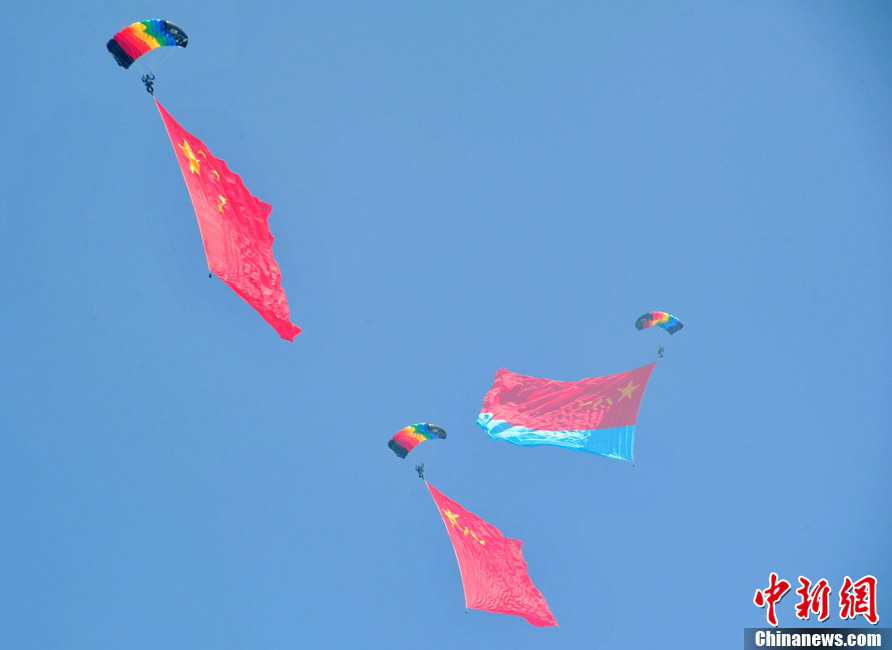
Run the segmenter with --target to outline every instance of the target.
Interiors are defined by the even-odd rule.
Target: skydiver
[[[664,348],[665,347],[661,345],[658,349],[658,354],[659,358],[663,358]]]
[[[414,465],[419,477],[423,480],[424,480],[424,464],[423,462],[419,464]]]
[[[141,81],[143,82],[146,87],[147,92],[148,92],[152,95],[154,94],[153,83],[155,79],[154,74],[150,72],[150,73],[146,74],[141,77]]]

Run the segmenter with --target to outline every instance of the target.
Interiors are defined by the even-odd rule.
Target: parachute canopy
[[[446,439],[446,431],[437,425],[425,423],[418,423],[406,427],[397,432],[388,443],[388,447],[390,447],[398,457],[405,458],[409,452],[422,442],[435,438]]]
[[[679,319],[672,315],[665,312],[657,311],[652,311],[641,315],[636,321],[635,325],[638,330],[642,330],[654,326],[660,326],[671,335],[683,328],[683,324]]]
[[[173,46],[185,48],[188,42],[188,37],[182,29],[169,21],[158,19],[152,19],[134,23],[118,32],[107,44],[107,48],[119,65],[126,69],[138,58],[149,51],[160,47]]]

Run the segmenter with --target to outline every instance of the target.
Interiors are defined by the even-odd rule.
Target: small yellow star
[[[218,195],[219,202],[218,203],[218,208],[221,213],[223,212],[224,206],[225,206],[227,202],[226,198],[222,195]]]
[[[211,173],[215,175],[216,178],[219,182],[220,177],[219,172],[218,174],[217,170],[211,170]]]
[[[191,147],[186,139],[184,139],[182,144],[178,145],[190,162],[190,171],[200,175],[200,166],[199,161],[192,150]]]
[[[456,520],[460,515],[451,512],[448,508],[443,511],[449,520],[452,525],[456,527],[460,527],[459,526],[456,521]]]
[[[618,389],[622,395],[619,399],[627,398],[631,399],[633,391],[639,387],[639,385],[633,385],[632,381],[630,380],[627,386],[623,388]]]

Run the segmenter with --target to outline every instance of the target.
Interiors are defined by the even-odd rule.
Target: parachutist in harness
[[[415,468],[420,479],[424,480],[424,466],[423,462],[415,465]]]
[[[154,74],[150,72],[150,73],[142,76],[141,80],[144,84],[148,93],[152,95],[154,94],[153,83],[155,79]]]
[[[664,348],[663,346],[659,346],[658,350],[658,354],[659,358],[663,358]]]

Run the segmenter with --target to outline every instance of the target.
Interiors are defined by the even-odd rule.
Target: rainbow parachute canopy
[[[393,450],[395,454],[401,458],[405,458],[409,452],[422,442],[435,438],[446,439],[446,432],[443,428],[433,424],[423,423],[417,423],[406,427],[397,432],[387,444]]]
[[[138,58],[149,51],[160,47],[173,46],[185,48],[188,42],[188,37],[180,27],[169,21],[158,19],[152,19],[134,23],[118,32],[107,44],[107,48],[119,65],[126,69]]]
[[[654,326],[658,326],[664,329],[671,335],[683,328],[683,324],[679,319],[672,315],[665,312],[657,311],[653,311],[641,315],[634,324],[639,331]]]

